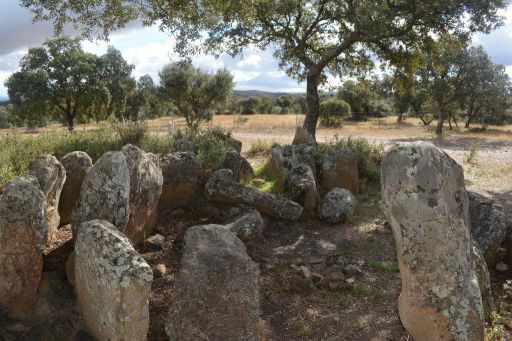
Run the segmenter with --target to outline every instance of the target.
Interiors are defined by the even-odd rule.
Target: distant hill
[[[9,102],[8,103],[8,99],[0,98],[0,106],[7,106]]]
[[[304,93],[297,93],[275,92],[270,92],[255,90],[234,90],[233,93],[234,96],[242,98],[255,97],[265,97],[263,96],[271,97],[273,101],[274,100],[279,97],[282,96],[289,96],[296,97],[303,96],[306,94]]]

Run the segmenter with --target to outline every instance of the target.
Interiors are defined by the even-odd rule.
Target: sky
[[[223,55],[218,58],[208,55],[200,55],[193,58],[193,64],[209,71],[224,67],[230,70],[234,76],[236,90],[257,90],[277,92],[305,92],[305,83],[299,83],[295,80],[286,76],[284,72],[279,70],[278,63],[272,56],[272,51],[262,51],[254,49],[246,49],[241,56],[233,58],[227,55]],[[83,42],[84,50],[97,54],[103,54],[109,44],[120,50],[128,62],[135,65],[134,75],[137,79],[144,74],[149,74],[158,83],[158,71],[166,64],[179,58],[172,53],[173,39],[155,27],[139,27],[135,25],[114,33],[110,36],[110,42]],[[29,47],[39,46],[47,39],[52,38],[53,34],[52,24],[48,22],[42,22],[33,23],[31,13],[18,5],[18,0],[0,0],[2,7],[0,15],[0,99],[6,99],[7,94],[4,82],[10,74],[18,69],[19,62]],[[505,16],[505,25],[488,35],[478,34],[473,38],[473,44],[484,46],[494,62],[505,65],[508,74],[512,77],[512,5],[501,13]],[[328,85],[336,85],[340,82],[339,78],[330,77]],[[73,34],[72,30],[68,31]]]

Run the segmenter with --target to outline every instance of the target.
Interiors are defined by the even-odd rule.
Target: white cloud
[[[244,59],[235,64],[238,68],[242,68],[248,65],[254,66],[259,68],[259,67],[261,60],[261,56],[256,54],[251,54],[251,55]]]

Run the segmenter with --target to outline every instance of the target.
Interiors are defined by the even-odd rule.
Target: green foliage
[[[260,112],[261,100],[257,97],[250,97],[239,101],[240,109],[240,113],[243,115],[249,115],[256,114]]]
[[[214,74],[205,72],[200,69],[193,66],[190,60],[167,64],[159,73],[162,90],[162,96],[173,103],[176,107],[179,114],[185,117],[188,127],[193,130],[197,130],[201,121],[206,120],[210,120],[216,108],[226,103],[231,94],[233,86],[233,77],[229,71],[225,69],[220,69]]]
[[[73,133],[54,132],[40,135],[28,135],[22,134],[15,130],[6,134],[0,136],[0,181],[6,182],[26,171],[35,160],[42,154],[53,154],[58,160],[66,154],[73,151],[84,151],[95,161],[107,151],[120,150],[124,144],[121,140],[118,134],[109,127],[104,126],[95,130],[84,131],[80,131]],[[152,135],[147,135],[136,145],[147,151],[162,156],[168,153],[170,149],[170,140],[168,136],[160,137]]]
[[[383,146],[381,145],[374,144],[363,138],[356,138],[348,137],[344,139],[337,136],[325,143],[318,143],[315,152],[315,159],[317,164],[321,164],[327,151],[349,148],[355,152],[358,158],[358,166],[359,176],[366,179],[370,183],[378,184],[380,180],[380,163],[383,150]]]
[[[187,139],[193,141],[198,147],[198,160],[204,170],[216,170],[221,168],[222,157],[231,144],[232,136],[230,131],[219,127],[210,127],[203,130],[195,130],[189,129],[176,131],[173,137],[174,140],[181,139]]]
[[[383,272],[398,272],[399,270],[398,266],[395,262],[375,261],[370,261],[369,263],[369,267],[378,271]]]
[[[250,185],[262,191],[280,195],[283,193],[284,187],[283,179],[281,175],[277,173],[272,169],[264,165],[258,164],[253,166],[256,178],[264,179],[266,183],[260,184],[252,182],[251,181]]]
[[[281,96],[277,98],[276,103],[280,108],[280,110],[279,114],[288,114],[290,109],[292,106],[293,102],[293,98],[290,96]]]
[[[146,121],[128,121],[124,122],[116,122],[112,124],[112,128],[117,134],[120,140],[123,145],[128,144],[136,145],[140,145],[140,144],[148,132],[148,127]]]
[[[321,102],[320,107],[320,121],[323,126],[328,127],[340,127],[344,119],[348,118],[351,114],[351,110],[350,105],[346,102],[342,100],[335,98],[329,98]]]

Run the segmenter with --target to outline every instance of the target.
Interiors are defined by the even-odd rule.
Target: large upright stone
[[[66,171],[63,165],[52,155],[41,155],[35,162],[27,172],[38,179],[39,186],[46,199],[46,217],[48,225],[48,232],[49,236],[56,232],[60,222],[60,218],[58,210],[59,200],[66,178]]]
[[[147,153],[133,145],[127,145],[122,148],[122,153],[125,155],[130,174],[129,220],[123,231],[126,236],[135,244],[141,243],[149,234],[156,220],[158,202],[162,191],[163,179],[158,157],[152,153]]]
[[[303,209],[301,205],[285,198],[279,197],[273,194],[264,192],[234,181],[232,172],[227,169],[222,169],[211,174],[205,186],[205,196],[209,201],[234,205],[247,205],[255,207],[259,211],[269,216],[281,219],[293,220],[295,221],[299,219],[302,213]]]
[[[198,183],[200,172],[199,164],[194,154],[190,152],[178,152],[169,154],[160,160],[160,166],[162,170],[163,178],[163,187],[158,206],[158,210],[173,209],[185,206],[189,201]]]
[[[26,176],[17,179],[7,185],[3,194],[0,198],[0,311],[6,312],[9,317],[16,319],[23,319],[31,317],[36,299],[36,293],[40,281],[43,264],[43,252],[46,246],[48,234],[48,227],[45,214],[46,201],[44,195],[38,186],[32,182],[27,180]]]
[[[222,167],[225,169],[229,169],[233,172],[233,176],[236,181],[240,181],[241,179],[253,177],[254,176],[254,172],[250,164],[238,151],[231,147],[223,154],[222,163]]]
[[[181,262],[182,266],[177,279],[175,299],[171,305],[166,322],[166,331],[171,341],[186,340],[237,341],[258,341],[259,297],[259,272],[258,265],[251,260],[247,254],[245,246],[235,235],[222,226],[216,225],[203,225],[189,228],[185,235],[185,247]]]
[[[285,175],[284,184],[285,193],[289,199],[302,205],[305,211],[312,215],[315,213],[317,205],[318,193],[313,171],[308,165],[301,163],[293,168]]]
[[[311,168],[315,177],[316,177],[316,165],[314,157],[314,146],[305,144],[301,144],[299,145],[289,145],[283,146],[277,145],[272,147],[271,152],[270,168],[279,174],[284,178],[287,172],[292,170],[292,169],[300,164],[306,164]]]
[[[323,159],[322,168],[322,188],[324,192],[328,192],[336,187],[348,189],[353,195],[357,195],[359,191],[359,176],[357,155],[351,150],[347,148],[327,152]]]
[[[503,207],[495,202],[490,198],[472,191],[468,191],[469,205],[469,214],[471,226],[471,233],[473,238],[476,242],[481,251],[484,258],[489,268],[493,267],[496,254],[500,246],[504,241],[507,235],[507,225]]]
[[[152,270],[142,257],[134,250],[129,239],[114,226],[106,221],[93,220],[81,224],[75,245],[75,282],[78,301],[83,319],[88,330],[99,340],[122,341],[139,341],[146,340],[149,326],[149,299],[153,277]]]
[[[402,285],[398,308],[403,325],[416,341],[447,340],[483,340],[484,330],[484,316],[481,293],[479,286],[468,221],[468,199],[464,184],[463,168],[441,150],[430,143],[401,143],[394,146],[384,155],[382,163],[382,191],[383,207],[391,223],[396,242]]]
[[[70,223],[71,224],[73,207],[77,204],[80,196],[80,192],[83,181],[86,175],[93,165],[92,160],[87,153],[80,151],[76,151],[67,154],[59,160],[64,167],[66,172],[66,179],[60,197],[58,211],[59,209],[60,221],[60,227]]]
[[[83,222],[95,219],[99,219],[107,221],[116,226],[118,230],[123,231],[128,222],[129,218],[130,175],[127,163],[126,158],[122,152],[107,152],[97,161],[87,174],[83,182],[79,201],[73,212],[73,237],[76,238],[77,231]]]

